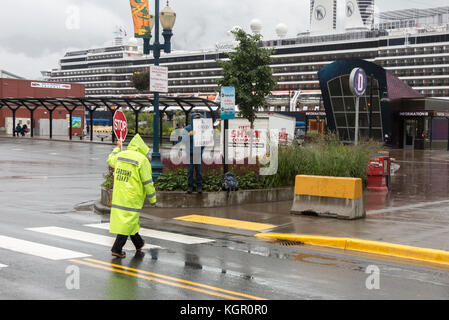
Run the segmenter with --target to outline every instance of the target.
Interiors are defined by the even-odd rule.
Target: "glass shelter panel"
[[[337,131],[342,141],[351,142],[355,140],[356,99],[351,92],[349,86],[349,75],[345,75],[331,80],[327,83]],[[369,138],[369,130],[371,122],[371,134],[374,139],[379,140],[383,140],[383,133],[380,103],[380,95],[379,84],[377,80],[373,79],[371,89],[371,78],[368,76],[368,87],[364,95],[359,98],[359,136]]]

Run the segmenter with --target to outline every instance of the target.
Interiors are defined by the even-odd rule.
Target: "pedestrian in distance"
[[[23,133],[22,132],[22,127],[20,123],[18,123],[15,129],[16,135],[19,136],[19,134]]]
[[[147,198],[152,206],[156,204],[156,192],[152,178],[152,170],[151,165],[147,157],[150,150],[138,133],[129,144],[126,151],[121,151],[122,145],[119,140],[116,147],[109,156],[107,161],[110,166],[115,169],[111,212],[110,219],[110,232],[117,235],[115,242],[111,250],[113,257],[126,258],[126,253],[122,250],[129,236],[137,251],[140,252],[146,243],[139,234],[140,228],[139,220],[140,212]]]
[[[29,131],[29,130],[26,124],[24,124],[21,130],[22,137],[23,136],[25,136]]]

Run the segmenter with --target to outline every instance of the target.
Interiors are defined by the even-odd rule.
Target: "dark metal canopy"
[[[79,107],[85,108],[90,113],[90,119],[93,119],[93,112],[100,108],[107,108],[111,113],[111,118],[117,108],[130,109],[136,114],[136,128],[138,128],[138,116],[140,112],[153,112],[154,108],[154,99],[151,97],[81,97],[49,98],[0,98],[0,108],[5,107],[9,108],[13,113],[13,126],[15,129],[15,120],[16,112],[19,108],[24,107],[30,111],[31,119],[31,123],[33,123],[33,114],[36,109],[42,107],[49,111],[50,127],[50,138],[52,138],[52,117],[54,110],[58,107],[63,107],[69,112],[70,118],[70,139],[72,139],[72,115],[74,110]],[[200,108],[207,109],[211,112],[214,122],[217,116],[216,113],[220,104],[214,101],[198,97],[189,96],[185,97],[159,96],[159,103],[162,112],[181,109],[186,115],[186,123],[188,120],[188,115],[193,109]],[[91,140],[93,140],[92,130],[94,121],[90,121],[90,126]],[[31,134],[33,137],[33,125],[31,125]]]
[[[37,107],[41,106],[50,108],[60,106],[83,106],[88,108],[95,107],[105,107],[109,109],[112,107],[119,108],[153,108],[154,104],[154,98],[130,98],[124,97],[120,98],[108,97],[79,98],[75,97],[67,97],[65,98],[0,98],[0,106],[13,107],[19,107],[24,106],[33,107]],[[181,97],[161,96],[159,99],[159,103],[167,109],[180,107],[181,109],[186,110],[193,108],[205,107],[214,112],[220,104],[214,101],[198,97]]]

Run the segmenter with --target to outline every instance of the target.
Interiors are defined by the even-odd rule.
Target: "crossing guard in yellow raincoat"
[[[141,251],[145,243],[138,233],[140,229],[139,219],[140,213],[146,199],[148,199],[151,205],[156,203],[156,192],[152,178],[152,172],[151,165],[147,157],[149,149],[138,133],[131,141],[128,146],[126,151],[121,151],[120,141],[117,146],[109,156],[107,161],[110,166],[115,169],[113,194],[110,221],[110,232],[118,235],[111,250],[113,255],[122,258],[126,256],[122,249],[126,242],[129,235],[137,251]]]

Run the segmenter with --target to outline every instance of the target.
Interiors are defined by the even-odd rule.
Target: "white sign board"
[[[35,82],[31,82],[31,87],[33,88],[52,89],[58,89],[69,90],[71,89],[71,85],[69,84],[63,84],[49,83]]]
[[[167,67],[155,66],[150,66],[150,92],[168,93],[168,69]]]
[[[265,156],[269,151],[268,138],[270,134],[270,130],[274,130],[278,135],[277,142],[282,145],[290,144],[293,141],[296,124],[296,118],[285,116],[274,113],[273,114],[259,115],[254,122],[254,135],[252,140],[253,156]],[[249,121],[243,118],[237,118],[229,121],[228,142],[228,147],[229,157],[239,161],[249,156],[250,152],[249,148],[251,143],[250,134],[250,125]],[[222,126],[222,135],[224,134]]]
[[[212,120],[211,118],[202,118],[193,120],[194,142],[194,147],[210,147],[214,146],[214,132]]]

